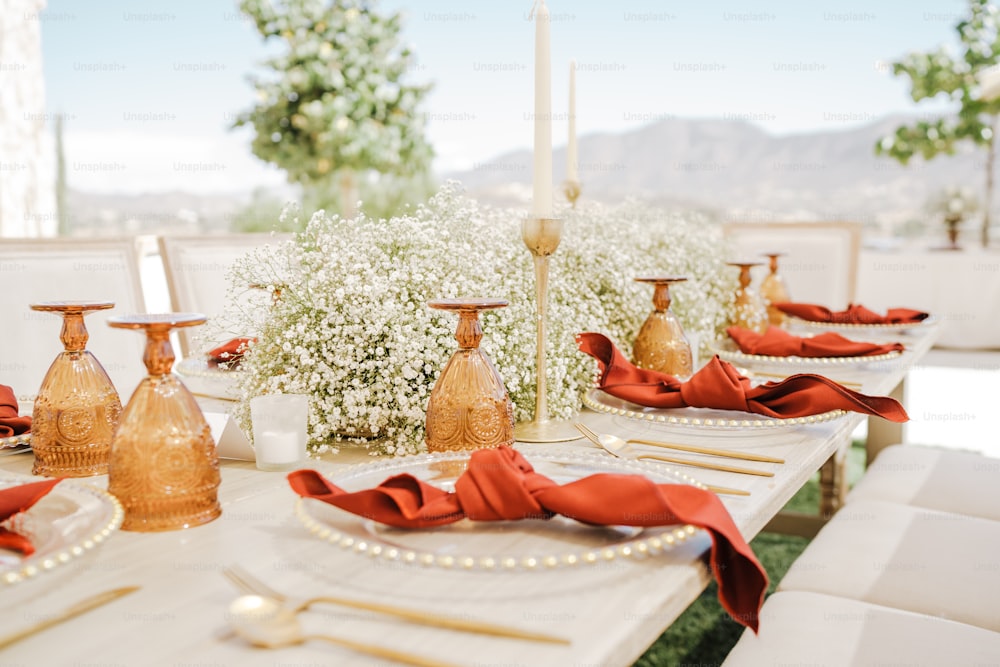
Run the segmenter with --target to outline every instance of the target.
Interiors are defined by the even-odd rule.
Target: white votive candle
[[[294,432],[264,431],[255,437],[254,446],[258,462],[266,464],[291,464],[300,462],[302,458],[302,450],[299,435]]]

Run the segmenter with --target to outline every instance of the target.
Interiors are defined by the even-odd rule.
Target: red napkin
[[[758,614],[767,587],[768,577],[717,495],[690,485],[656,484],[642,475],[596,474],[561,486],[536,472],[518,451],[506,446],[473,451],[467,469],[456,482],[454,493],[441,490],[406,474],[391,477],[375,488],[351,493],[342,490],[312,470],[298,470],[287,475],[292,489],[300,496],[314,498],[355,514],[399,528],[425,528],[453,523],[465,518],[475,521],[518,520],[528,518],[550,518],[556,513],[592,525],[651,526],[689,524],[706,529],[713,539],[710,557],[711,571],[718,581],[720,601],[735,620],[757,631]]]
[[[0,437],[9,437],[29,432],[31,427],[31,416],[19,417],[19,406],[12,388],[5,385],[0,385]]]
[[[217,363],[233,363],[242,360],[245,351],[250,342],[256,342],[256,338],[239,337],[231,340],[209,351],[207,354],[210,360]]]
[[[789,333],[778,327],[769,327],[763,335],[751,330],[733,326],[727,329],[727,334],[735,341],[742,352],[748,354],[776,356],[821,357],[841,357],[878,355],[896,351],[903,351],[904,347],[902,343],[881,344],[853,341],[833,332],[823,333],[813,337],[800,337]]]
[[[636,404],[656,408],[700,407],[750,412],[778,418],[803,417],[839,409],[880,416],[895,423],[907,421],[908,417],[900,402],[888,397],[874,397],[852,391],[827,378],[811,374],[797,374],[780,381],[752,387],[749,379],[739,374],[734,367],[716,356],[685,383],[666,373],[637,368],[630,363],[606,336],[596,333],[583,333],[576,336],[579,349],[598,360],[601,372],[599,386],[605,392]]]
[[[28,509],[49,492],[61,479],[55,478],[26,484],[0,490],[0,522]],[[22,552],[25,556],[33,554],[35,550],[28,538],[0,525],[0,549],[8,549]]]
[[[832,311],[824,306],[789,302],[779,302],[772,305],[785,313],[807,321],[816,322],[867,324],[889,324],[916,323],[924,320],[929,317],[928,313],[911,309],[901,308],[889,309],[884,317],[860,305],[852,304],[844,311]]]

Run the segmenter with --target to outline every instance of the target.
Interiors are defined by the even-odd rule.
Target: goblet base
[[[570,421],[560,420],[548,420],[540,421],[535,420],[528,422],[522,422],[515,424],[514,435],[516,441],[531,443],[545,443],[566,442],[581,439],[583,437]]]

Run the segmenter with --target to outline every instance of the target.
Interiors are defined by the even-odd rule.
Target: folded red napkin
[[[207,355],[211,361],[218,363],[232,363],[241,360],[248,345],[252,342],[256,342],[256,338],[239,337],[231,340],[209,351]]]
[[[797,374],[778,382],[771,382],[755,387],[731,365],[716,356],[685,383],[665,373],[634,367],[606,336],[596,333],[583,333],[576,336],[579,349],[598,360],[601,372],[599,385],[602,390],[614,396],[639,405],[656,408],[700,407],[750,412],[778,418],[804,417],[839,409],[880,416],[895,423],[907,421],[908,417],[901,404],[893,398],[868,396],[848,389],[827,378],[811,374]]]
[[[852,304],[844,311],[832,311],[828,308],[819,305],[788,302],[779,302],[772,305],[785,313],[807,321],[818,322],[858,324],[893,324],[916,323],[924,320],[929,317],[928,313],[911,309],[901,308],[888,309],[886,315],[881,315],[860,305]]]
[[[11,517],[30,508],[50,491],[62,479],[56,478],[21,485],[0,490],[0,524]],[[0,549],[8,549],[18,551],[27,556],[33,554],[35,549],[28,538],[0,525]]]
[[[11,387],[4,385],[0,385],[0,437],[9,437],[29,432],[31,427],[31,416],[19,416],[19,407],[15,394]]]
[[[853,341],[833,332],[824,333],[811,337],[802,337],[791,334],[778,327],[770,326],[763,335],[754,331],[734,326],[727,328],[727,333],[736,343],[742,352],[748,354],[776,356],[819,357],[844,357],[880,355],[895,351],[903,351],[904,347],[902,343],[881,344]]]
[[[592,525],[651,526],[689,524],[706,529],[712,537],[711,571],[718,581],[720,602],[736,621],[757,630],[759,610],[767,587],[768,577],[717,495],[693,486],[655,483],[642,475],[596,474],[561,486],[535,471],[519,452],[507,446],[473,451],[467,469],[456,482],[454,493],[427,484],[408,474],[393,476],[375,488],[347,493],[312,470],[298,470],[287,475],[292,489],[300,496],[314,498],[355,514],[399,528],[425,528],[453,523],[465,518],[475,521],[492,521],[549,518],[558,514]]]

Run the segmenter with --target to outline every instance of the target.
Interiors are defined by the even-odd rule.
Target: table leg
[[[828,520],[843,506],[848,489],[846,468],[848,447],[840,447],[820,469],[820,504],[819,511],[823,521]]]
[[[866,443],[866,465],[870,465],[875,459],[879,452],[891,445],[903,443],[903,424],[892,422],[873,416],[868,418],[868,433]],[[905,406],[905,376],[889,395]]]

